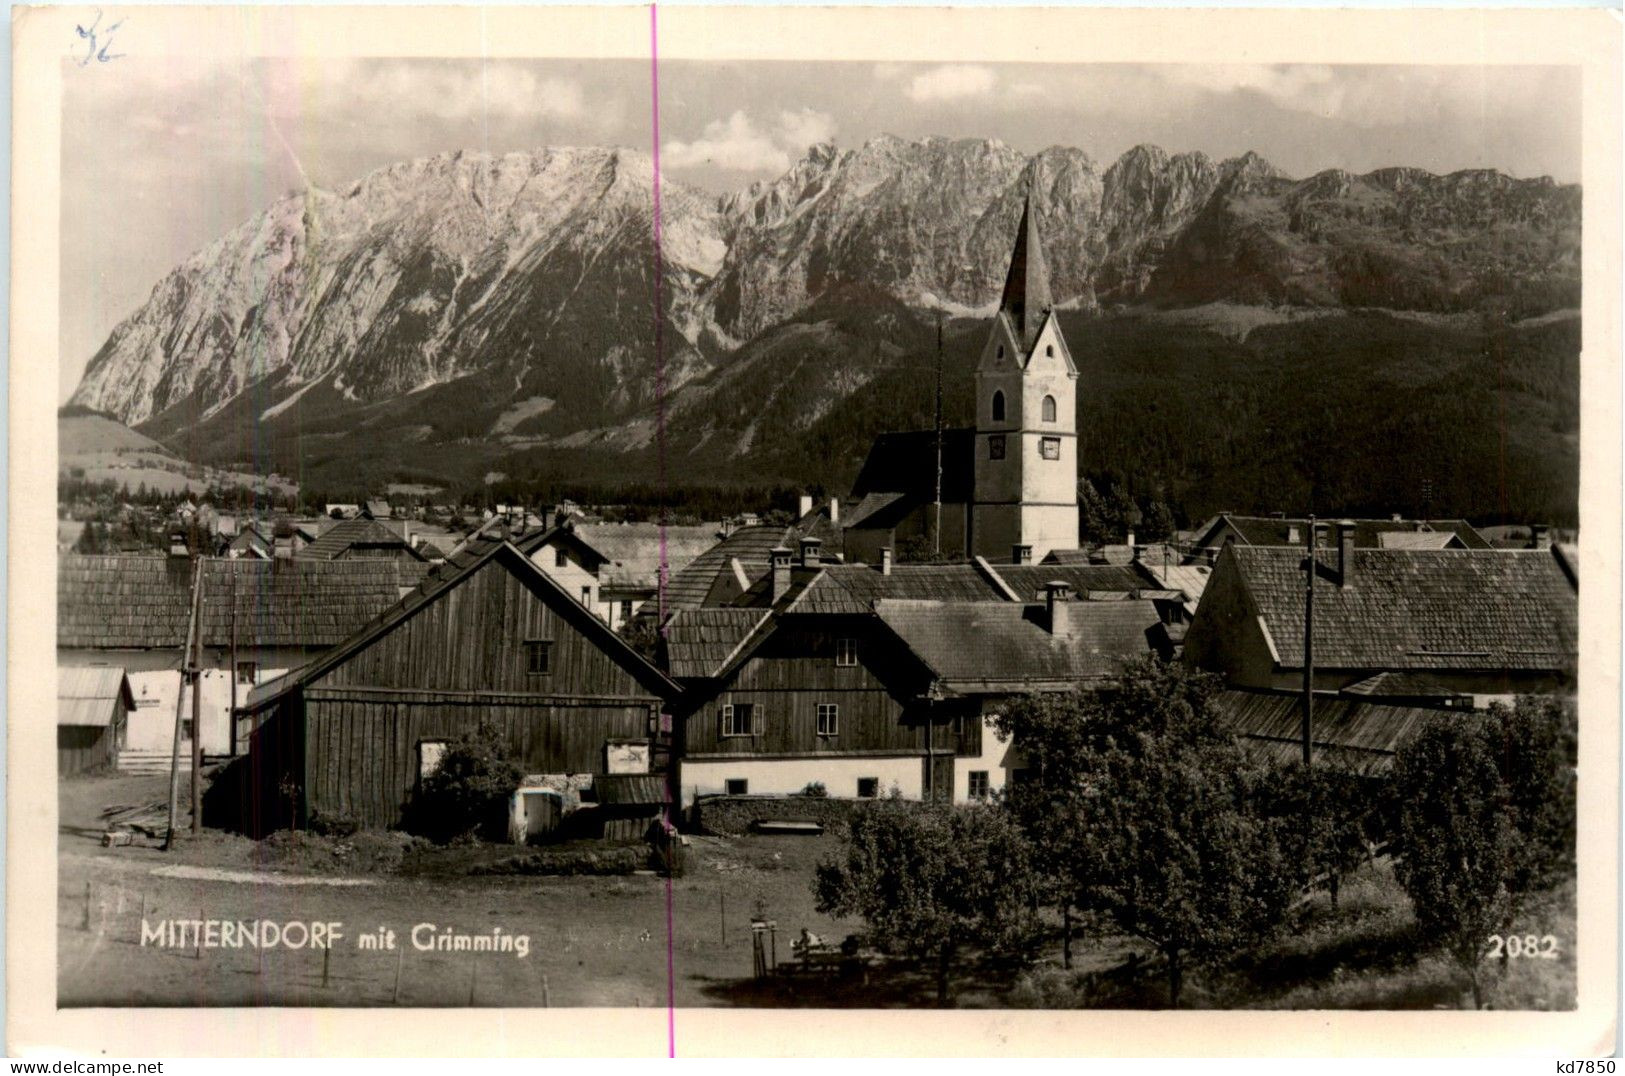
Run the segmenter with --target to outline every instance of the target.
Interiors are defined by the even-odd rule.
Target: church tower
[[[1028,551],[1035,564],[1052,550],[1078,548],[1079,532],[1077,489],[1076,383],[1078,375],[1056,318],[1029,190],[999,308],[976,371],[976,445],[972,534],[975,553],[997,562],[1011,562],[1018,546]]]

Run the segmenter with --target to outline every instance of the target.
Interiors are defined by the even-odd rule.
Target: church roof
[[[1022,213],[1009,268],[1000,303],[1000,310],[1008,315],[1025,351],[1031,350],[1048,314],[1054,305],[1029,190]]]
[[[851,497],[859,501],[874,493],[903,494],[915,505],[934,501],[936,477],[936,433],[930,430],[881,433],[877,436],[852,488]],[[968,503],[973,499],[974,481],[975,435],[974,428],[954,428],[942,430],[942,498],[945,503]],[[845,522],[849,527],[856,521],[850,516]]]

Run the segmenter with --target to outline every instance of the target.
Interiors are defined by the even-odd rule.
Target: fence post
[[[392,1003],[398,1005],[400,995],[405,949],[403,945],[398,951],[398,958],[394,984],[393,999]]]

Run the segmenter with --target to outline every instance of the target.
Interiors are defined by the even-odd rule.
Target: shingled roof
[[[1356,548],[1442,548],[1452,535],[1466,549],[1490,549],[1492,544],[1464,519],[1411,520],[1354,519]],[[1198,549],[1211,546],[1213,533],[1226,523],[1236,531],[1244,545],[1263,546],[1301,545],[1308,526],[1307,518],[1259,517],[1224,513],[1216,517],[1203,526],[1194,543]],[[1328,541],[1334,540],[1336,520],[1324,519],[1316,521],[1327,528]],[[1434,535],[1430,538],[1403,538],[1399,535]],[[1298,537],[1294,540],[1291,533],[1296,530]]]
[[[1049,631],[1044,607],[1005,602],[962,602],[883,600],[874,605],[876,614],[949,689],[963,693],[985,693],[1067,686],[1117,675],[1125,663],[1151,652],[1149,632],[1161,623],[1152,601],[1068,602],[1069,629],[1062,635]]]
[[[667,612],[702,607],[719,574],[728,568],[731,561],[737,559],[754,575],[768,566],[770,550],[793,541],[792,528],[781,526],[753,525],[739,528],[726,538],[698,555],[684,567],[670,575],[664,594],[664,607]]]
[[[425,559],[406,542],[399,532],[379,521],[369,518],[355,518],[339,522],[328,528],[313,542],[298,551],[298,558],[317,560],[328,560],[368,557],[376,558],[399,557],[420,560]]]
[[[239,646],[311,648],[332,646],[399,598],[402,587],[414,584],[419,576],[390,559],[322,561],[211,558],[204,561],[202,627],[204,646],[229,647],[234,636]],[[57,646],[65,648],[126,649],[179,649],[185,646],[190,610],[193,563],[185,558],[133,555],[91,556],[62,555],[57,562]]]
[[[826,564],[815,570],[798,568],[792,584],[795,592],[783,607],[785,613],[838,614],[861,614],[871,612],[875,602],[884,599],[907,599],[949,601],[1007,601],[1008,594],[990,572],[975,562],[946,564],[894,564],[889,574],[865,565]],[[758,580],[741,604],[766,604],[770,579]]]
[[[622,523],[618,524],[581,524],[574,527],[575,535],[604,558],[605,564],[597,570],[600,587],[636,589],[654,589],[658,587],[662,562],[668,579],[718,542],[718,524],[665,526],[655,523]]]
[[[135,709],[135,701],[124,669],[115,667],[58,667],[58,725],[106,726],[116,715],[115,705],[120,703],[125,711]]]
[[[1311,753],[1312,761],[1330,761],[1363,773],[1380,773],[1391,768],[1395,753],[1433,720],[1477,721],[1473,714],[1418,707],[1386,705],[1359,700],[1316,697],[1313,714]],[[1250,755],[1265,760],[1287,763],[1301,760],[1302,698],[1295,694],[1227,690],[1219,692],[1213,700],[1221,726],[1237,736]]]
[[[767,610],[740,608],[703,608],[680,610],[672,615],[663,631],[667,673],[675,678],[698,678],[716,675],[742,643],[769,614]]]
[[[1418,669],[1510,669],[1560,671],[1572,668],[1577,658],[1577,597],[1575,587],[1551,551],[1355,549],[1352,585],[1338,586],[1333,552],[1322,552],[1320,573],[1328,583],[1317,587],[1315,602],[1315,661],[1323,668]],[[1226,571],[1236,573],[1268,631],[1281,667],[1299,667],[1303,659],[1302,633],[1304,598],[1303,551],[1291,547],[1230,547],[1215,568],[1214,582]]]
[[[991,564],[992,568],[1023,601],[1043,600],[1046,585],[1052,581],[1066,582],[1074,594],[1080,595],[1092,592],[1133,592],[1150,589],[1165,589],[1156,578],[1134,565],[1088,565],[1066,564],[1029,565]]]
[[[916,505],[934,501],[936,481],[936,433],[932,430],[881,433],[876,437],[852,488],[852,499],[860,501],[871,493],[902,493]],[[969,503],[973,498],[976,432],[974,428],[954,428],[942,430],[942,499],[948,503]]]

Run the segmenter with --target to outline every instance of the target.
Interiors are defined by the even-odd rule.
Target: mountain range
[[[1480,377],[1490,356],[1559,356],[1529,376],[1543,388],[1512,408],[1562,444],[1578,429],[1561,379],[1577,367],[1580,188],[1479,170],[1440,176],[1408,168],[1290,178],[1253,153],[1223,161],[1141,145],[1103,168],[1080,150],[1055,146],[1030,157],[996,141],[879,138],[853,150],[818,144],[780,178],[717,197],[662,176],[657,249],[653,165],[647,154],[616,148],[556,148],[498,156],[459,152],[389,165],[339,192],[311,188],[283,199],[174,268],[96,353],[70,403],[109,413],[188,457],[301,476],[312,482],[415,480],[457,485],[491,475],[581,473],[650,477],[656,471],[839,486],[854,473],[873,430],[928,422],[937,323],[943,323],[948,418],[969,413],[968,367],[996,301],[1023,199],[1031,196],[1055,295],[1081,367],[1080,423],[1123,451],[1123,407],[1102,411],[1111,387],[1179,411],[1212,395],[1296,396],[1331,352],[1353,365],[1324,406],[1370,410],[1370,378]],[[1169,460],[1132,450],[1094,466],[1177,491],[1201,512],[1202,484]],[[1560,483],[1568,455],[1517,429],[1505,444],[1533,444],[1531,465]],[[1235,417],[1242,442],[1283,426],[1267,404]],[[1418,361],[1441,351],[1462,355],[1463,368]]]

